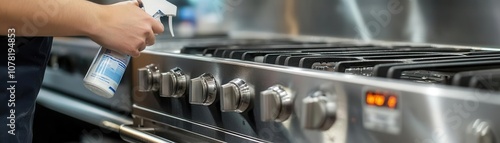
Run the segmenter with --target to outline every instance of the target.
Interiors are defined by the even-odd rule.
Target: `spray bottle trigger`
[[[173,26],[172,21],[173,17],[169,15],[168,17],[169,21],[168,19],[169,27],[169,29],[172,37],[174,37]]]

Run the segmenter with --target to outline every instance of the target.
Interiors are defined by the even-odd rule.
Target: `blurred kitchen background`
[[[264,0],[169,0],[178,6],[178,15],[175,19],[175,31],[178,37],[190,37],[223,35],[235,32],[248,31],[256,32],[277,33],[288,35],[302,35],[332,37],[364,40],[369,41],[377,40],[422,43],[431,43],[491,47],[498,47],[500,42],[495,38],[499,36],[500,12],[496,8],[500,5],[499,1],[491,0],[477,1],[429,0],[381,0],[377,1],[367,0],[276,0],[270,1]],[[103,0],[94,2],[107,4],[117,2],[117,0]]]

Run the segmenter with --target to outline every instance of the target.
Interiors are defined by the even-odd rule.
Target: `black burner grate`
[[[425,47],[400,46],[386,47],[367,45],[355,45],[343,43],[306,43],[289,41],[255,40],[250,42],[228,42],[219,44],[187,46],[180,52],[186,54],[190,54],[232,59],[287,66],[350,74],[407,80],[424,83],[443,84],[474,88],[500,91],[500,84],[493,83],[500,83],[500,51],[485,51],[469,49]]]

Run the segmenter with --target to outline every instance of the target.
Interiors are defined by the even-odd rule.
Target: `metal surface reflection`
[[[500,42],[496,37],[500,36],[500,19],[499,12],[500,1],[489,0],[479,1],[423,0],[381,0],[377,1],[367,0],[317,0],[313,1],[294,1],[294,14],[299,31],[297,35],[308,35],[359,39],[367,41],[374,40],[426,43],[492,47],[499,47]],[[286,11],[290,5],[290,0],[253,0],[243,2],[231,12],[225,13],[233,18],[234,30],[239,31],[257,31],[287,34],[291,34],[288,28],[289,24]]]

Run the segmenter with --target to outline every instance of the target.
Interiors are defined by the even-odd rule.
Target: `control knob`
[[[139,91],[142,92],[156,91],[159,89],[160,85],[160,73],[158,69],[154,64],[151,64],[139,69],[138,68],[139,87]]]
[[[321,91],[317,91],[307,97],[303,101],[303,105],[301,117],[301,123],[303,127],[307,129],[320,130],[327,130],[332,126],[336,119],[336,104],[327,97],[332,96],[327,93]]]
[[[260,93],[260,98],[261,120],[264,121],[271,121],[282,122],[288,119],[292,113],[293,107],[294,98],[290,90],[280,85],[275,85]]]
[[[226,84],[222,85],[221,92],[221,108],[222,112],[236,112],[240,113],[243,112],[249,108],[254,97],[254,91],[248,86],[244,80],[238,78],[233,80]]]
[[[181,69],[179,68],[174,68],[169,71],[170,72],[162,73],[161,74],[161,81],[160,96],[163,97],[169,97],[178,98],[183,96],[186,90],[187,86],[187,80],[189,79],[187,75],[183,74]]]
[[[210,105],[215,101],[217,92],[217,87],[218,89],[217,83],[215,79],[212,74],[206,73],[198,77],[193,79],[191,79],[191,83],[189,96],[189,100],[191,104],[204,105]]]
[[[477,119],[471,124],[473,125],[469,125],[466,136],[466,140],[464,140],[468,143],[495,143],[496,141],[495,135],[491,128],[491,125],[487,122],[483,120],[479,119]]]

